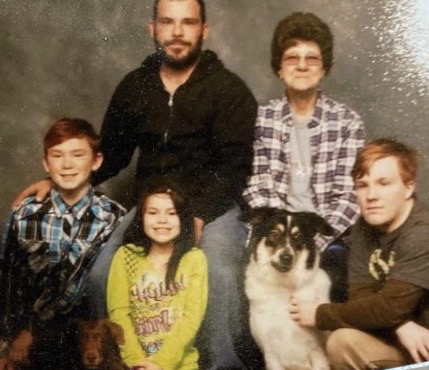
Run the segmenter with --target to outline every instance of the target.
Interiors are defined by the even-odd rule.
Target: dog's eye
[[[266,243],[268,246],[272,246],[275,247],[280,244],[282,236],[282,233],[278,230],[271,230],[268,234],[267,236]]]
[[[291,240],[295,241],[299,241],[300,239],[300,235],[301,237],[300,233],[293,233],[291,235],[290,234]]]
[[[305,244],[303,238],[302,234],[298,232],[296,232],[290,234],[290,241],[293,245],[295,248],[299,249]]]

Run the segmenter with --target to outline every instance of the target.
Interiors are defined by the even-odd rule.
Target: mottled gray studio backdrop
[[[113,90],[125,73],[138,66],[146,55],[152,51],[152,42],[148,36],[146,25],[151,9],[152,0],[0,0],[0,66],[0,172],[1,180],[0,215],[3,220],[15,194],[26,185],[44,175],[41,164],[42,149],[41,141],[47,127],[57,118],[64,116],[80,116],[90,120],[99,128]],[[335,36],[335,64],[323,87],[334,97],[347,103],[362,115],[370,138],[381,136],[396,137],[416,147],[422,154],[420,195],[426,202],[429,198],[429,87],[429,0],[207,0],[208,19],[211,26],[211,34],[206,46],[216,51],[228,67],[240,75],[249,85],[261,103],[282,93],[281,84],[271,74],[269,64],[269,44],[273,29],[279,20],[292,11],[312,11],[330,24]],[[113,196],[127,203],[132,187],[132,168],[103,188]]]

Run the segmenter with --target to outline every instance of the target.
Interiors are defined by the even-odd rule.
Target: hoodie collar
[[[201,79],[203,79],[208,75],[210,75],[216,70],[223,67],[223,64],[218,57],[216,53],[210,50],[204,50],[201,54],[196,67],[189,78],[185,83],[192,83]],[[157,85],[163,86],[160,76],[160,69],[161,63],[157,53],[153,53],[146,58],[142,64],[142,68],[147,74],[152,76],[151,81],[155,81]]]

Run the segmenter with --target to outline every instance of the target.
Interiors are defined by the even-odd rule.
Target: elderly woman
[[[283,81],[285,88],[284,98],[272,100],[266,105],[259,107],[255,133],[253,171],[243,195],[249,206],[253,208],[265,206],[289,210],[295,212],[314,212],[320,215],[331,225],[335,232],[333,237],[316,239],[318,246],[324,251],[322,255],[322,266],[332,273],[334,288],[332,295],[333,300],[344,299],[346,270],[347,248],[341,238],[344,233],[356,220],[359,213],[352,179],[350,174],[357,153],[364,144],[364,126],[358,114],[345,105],[326,96],[320,89],[321,82],[331,69],[333,62],[333,37],[328,25],[311,13],[293,13],[280,21],[275,30],[271,47],[271,64],[274,74]]]

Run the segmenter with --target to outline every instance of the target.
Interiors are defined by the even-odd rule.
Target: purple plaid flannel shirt
[[[313,201],[318,212],[335,230],[335,237],[318,237],[316,242],[323,249],[338,236],[355,223],[359,214],[353,182],[350,172],[354,164],[357,153],[364,145],[365,137],[364,125],[358,114],[346,106],[331,99],[324,94],[319,92],[314,115],[308,126],[311,130],[311,151],[313,170],[311,178],[311,187],[313,191]],[[247,187],[242,195],[251,208],[266,206],[285,210],[290,171],[290,147],[289,143],[290,131],[293,121],[287,98],[271,100],[267,105],[259,107],[255,131],[254,153],[252,175],[249,177]]]

